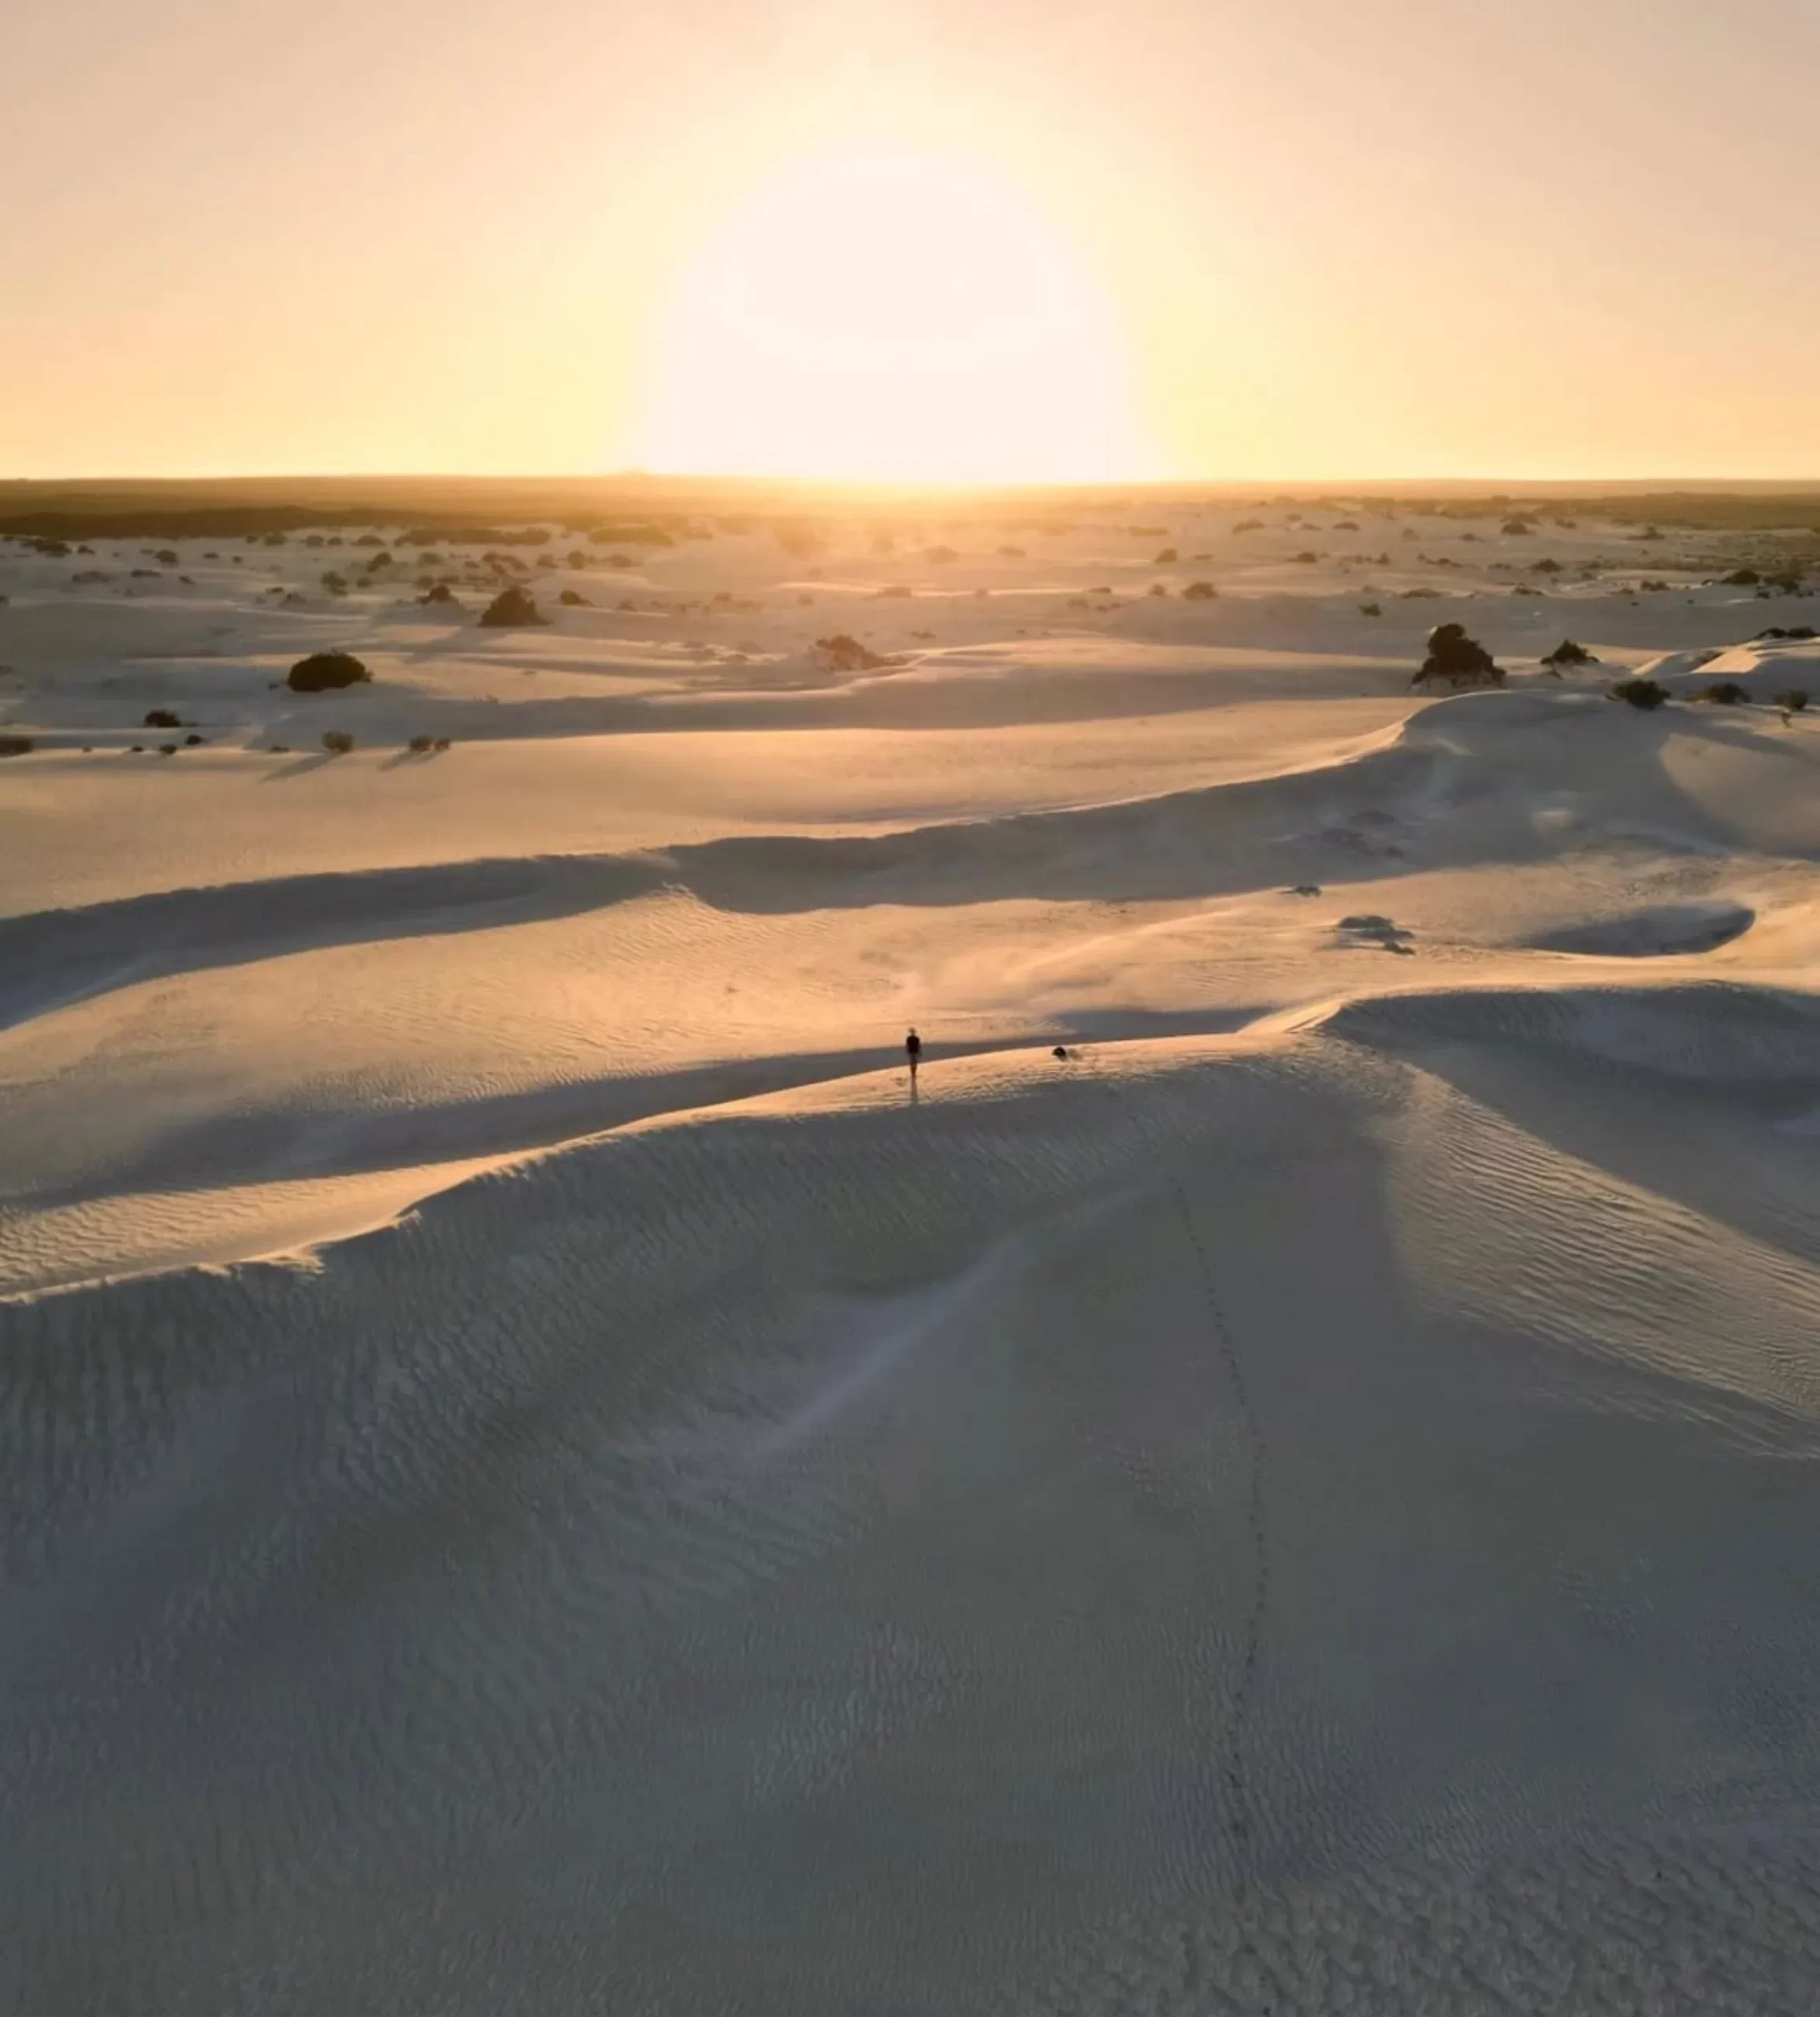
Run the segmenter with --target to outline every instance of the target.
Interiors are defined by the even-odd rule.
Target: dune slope
[[[311,604],[312,558],[254,552],[258,606],[198,553],[132,655],[132,588],[73,596],[42,555],[11,557],[9,708],[42,745],[0,770],[0,833],[25,865],[0,916],[1,1752],[11,1823],[0,1851],[0,1985],[21,2010],[847,2013],[1807,2012],[1820,1992],[1820,1741],[1806,1707],[1820,1639],[1820,884],[1812,724],[1691,697],[1718,675],[1785,688],[1810,659],[1692,543],[1652,542],[1647,597],[1598,526],[1527,530],[1362,507],[1322,530],[1208,507],[1170,526],[1187,562],[1151,596],[1155,539],[1086,522],[1027,560],[963,555],[887,601],[861,542],[806,581],[760,533],[694,543],[617,570],[633,610],[588,606],[536,634],[443,637],[376,590]],[[1439,593],[1511,666],[1502,689],[1424,699],[1407,682]],[[304,641],[371,652],[375,690],[306,709],[270,681]],[[159,692],[207,723],[206,745],[130,755]],[[815,656],[838,614],[897,662],[853,675]],[[1610,704],[1610,678],[1651,669],[1678,696],[1655,714]],[[366,709],[352,756],[306,754],[302,730]],[[1510,596],[1503,576],[1548,552],[1569,578],[1547,598]],[[1569,623],[1601,663],[1558,680],[1539,661]],[[929,1046],[914,1089],[895,1060],[908,1022]]]

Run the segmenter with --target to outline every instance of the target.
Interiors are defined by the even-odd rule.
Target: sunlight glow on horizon
[[[647,394],[632,453],[639,466],[666,474],[771,476],[876,483],[984,483],[1142,480],[1162,473],[1138,419],[1131,358],[1110,292],[1059,225],[1013,182],[979,164],[908,147],[823,149],[774,174],[709,229],[685,261],[653,332]]]
[[[1820,10],[1813,0],[1658,0],[1640,38],[1636,0],[1165,0],[1046,9],[1033,0],[691,0],[689,6],[533,0],[503,33],[495,10],[423,0],[233,7],[225,0],[96,0],[78,36],[55,0],[18,0],[0,80],[0,176],[31,196],[12,206],[0,339],[0,477],[653,471],[882,483],[1820,479],[1820,266],[1801,255],[1812,236],[1811,76],[1820,72]]]

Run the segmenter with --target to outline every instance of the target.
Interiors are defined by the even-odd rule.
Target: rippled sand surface
[[[1172,529],[1220,552],[1217,602],[1144,596],[1120,526],[1083,525],[1027,563],[960,561],[905,606],[871,600],[858,558],[808,592],[756,535],[650,562],[646,600],[736,591],[754,610],[578,612],[545,632],[485,637],[380,601],[252,611],[206,569],[139,601],[70,591],[38,556],[0,560],[9,714],[41,746],[0,770],[0,841],[24,867],[0,916],[0,2008],[33,2012],[1042,2014],[1810,2012],[1819,2001],[1820,1024],[1814,730],[1763,708],[1615,708],[1603,681],[1645,668],[1683,697],[1718,673],[1781,691],[1820,655],[1752,634],[1788,611],[1696,582],[1666,601],[1578,572],[1613,529],[1532,537],[1577,574],[1561,595],[1514,599],[1450,522],[1413,514],[1465,621],[1513,670],[1505,690],[1423,702],[1406,682],[1436,604],[1372,561],[1403,517],[1323,537],[1270,526],[1233,562],[1213,509]],[[325,640],[370,658],[373,690],[305,703],[269,682]],[[210,737],[172,760],[124,752],[166,695]],[[849,677],[814,653],[838,616],[902,663]],[[1566,627],[1604,663],[1558,682],[1536,663]],[[366,708],[354,756],[303,756],[309,734]],[[907,1022],[929,1046],[915,1098],[894,1060]]]

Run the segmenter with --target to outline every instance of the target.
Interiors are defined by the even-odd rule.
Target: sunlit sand
[[[1814,537],[1707,504],[1684,526],[1561,501],[1151,492],[978,499],[653,485],[589,504],[440,492],[262,537],[85,531],[1,548],[0,836],[0,1314],[8,1569],[0,1615],[9,1874],[0,1890],[0,1982],[31,2011],[993,2013],[1808,2011],[1820,1992],[1812,1677],[1820,1646],[1820,717]],[[1411,684],[1443,622],[1481,644],[1502,677]],[[290,668],[319,651],[351,652],[370,678],[303,694]],[[541,621],[477,622],[516,583]]]

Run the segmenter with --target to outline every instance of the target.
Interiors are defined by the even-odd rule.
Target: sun
[[[866,147],[826,150],[779,173],[730,210],[687,259],[652,328],[652,360],[633,459],[643,467],[679,474],[760,474],[867,482],[972,483],[1129,480],[1154,473],[1137,415],[1127,351],[1114,306],[1078,247],[1027,191],[984,165],[910,150]]]

